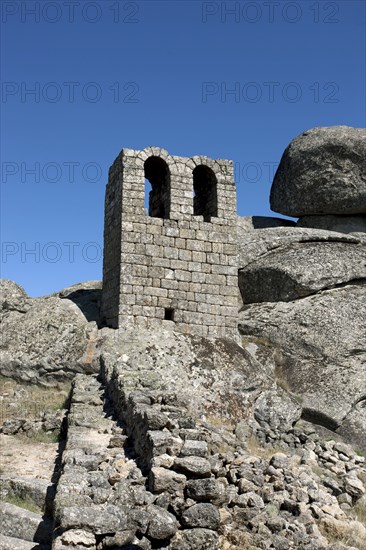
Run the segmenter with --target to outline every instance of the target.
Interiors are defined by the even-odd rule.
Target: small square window
[[[174,309],[170,308],[165,308],[165,313],[164,318],[165,320],[174,321]]]

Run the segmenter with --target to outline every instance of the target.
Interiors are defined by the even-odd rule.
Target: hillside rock
[[[296,225],[296,222],[293,220],[289,220],[284,218],[261,216],[237,216],[238,231],[241,233],[245,233],[259,229],[281,227],[292,227]]]
[[[244,306],[239,318],[239,329],[243,335],[252,337],[252,354],[257,357],[261,355],[257,348],[268,354],[268,349],[273,350],[276,361],[275,375],[278,383],[289,390],[301,403],[303,410],[303,417],[334,430],[339,429],[345,421],[350,431],[349,437],[361,447],[366,450],[365,429],[365,421],[362,415],[351,414],[355,406],[364,409],[366,393],[366,347],[365,343],[366,309],[366,286],[358,285],[350,285],[345,287],[322,292],[293,302],[262,303]]]
[[[311,215],[334,214],[366,214],[366,130],[362,128],[354,128],[346,126],[334,126],[314,128],[303,133],[292,141],[286,149],[282,157],[274,178],[271,190],[270,198],[271,210],[285,215],[297,217]]]
[[[298,220],[297,227],[316,228],[345,233],[366,233],[366,216],[359,215],[345,216],[328,215],[326,216],[304,216]]]
[[[85,316],[88,321],[95,321],[99,327],[101,323],[100,309],[102,285],[102,281],[95,280],[82,283],[78,283],[64,289],[53,295],[63,299],[67,299],[75,303]]]
[[[14,311],[25,313],[29,309],[30,305],[30,299],[24,289],[19,285],[13,281],[4,279],[0,279],[0,315],[5,312]]]
[[[218,421],[223,422],[225,418],[231,421],[239,421],[246,412],[246,408],[258,397],[262,390],[270,387],[272,383],[267,377],[265,370],[253,360],[248,352],[233,342],[224,339],[210,340],[161,329],[159,331],[140,328],[137,332],[135,329],[119,331],[107,328],[101,329],[102,341],[100,345],[102,362],[117,363],[123,371],[126,385],[133,384],[143,378],[145,386],[167,394],[172,392],[177,393],[182,401],[196,414],[211,414],[217,416]]]
[[[244,304],[256,302],[267,302],[288,301],[298,299],[325,289],[329,289],[339,285],[355,281],[366,280],[366,244],[356,243],[334,242],[308,242],[294,243],[280,247],[268,252],[239,272],[239,286]]]
[[[0,314],[0,322],[2,334],[2,340],[0,348],[0,373],[5,376],[13,377],[19,380],[42,384],[53,384],[63,380],[72,378],[76,372],[94,372],[99,367],[96,360],[95,347],[97,336],[97,328],[95,323],[88,323],[80,309],[71,300],[52,297],[46,297],[34,299],[28,299],[16,286],[5,283],[5,291],[10,290],[10,295],[3,293],[3,303],[7,304]]]
[[[358,244],[364,240],[358,235],[348,235],[341,233],[312,228],[290,227],[282,227],[258,229],[254,231],[248,232],[244,230],[239,225],[238,230],[239,257],[238,261],[239,269],[242,269],[249,265],[269,252],[276,249],[297,243],[301,243],[314,242],[319,243],[332,242],[351,243]]]

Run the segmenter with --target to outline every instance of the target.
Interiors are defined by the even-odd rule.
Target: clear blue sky
[[[365,126],[365,2],[348,0],[336,2],[305,0],[295,2],[277,1],[232,2],[170,1],[108,1],[8,1],[2,0],[2,162],[1,197],[2,277],[13,279],[22,285],[31,296],[47,294],[77,282],[101,278],[102,261],[104,193],[108,168],[122,147],[143,148],[149,145],[163,146],[171,153],[186,156],[199,154],[235,160],[238,194],[238,213],[242,215],[271,215],[269,207],[270,174],[288,143],[298,134],[311,127],[329,125]]]

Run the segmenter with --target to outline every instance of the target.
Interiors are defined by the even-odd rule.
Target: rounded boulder
[[[274,178],[271,190],[270,199],[271,209],[284,215],[297,217],[323,214],[339,215],[362,214],[366,213],[366,129],[343,126],[313,128],[303,133],[292,141],[284,152]]]

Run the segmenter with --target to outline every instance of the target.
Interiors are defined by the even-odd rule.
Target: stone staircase
[[[95,376],[77,375],[74,380],[68,423],[68,434],[66,447],[62,457],[62,472],[57,488],[54,510],[55,528],[52,550],[73,550],[77,549],[103,550],[109,548],[137,549],[166,548],[176,549],[195,548],[214,550],[218,548],[218,530],[220,521],[218,507],[211,502],[221,500],[222,488],[212,475],[207,446],[203,431],[196,428],[193,421],[173,398],[165,403],[153,392],[124,390],[102,369],[103,385]]]

